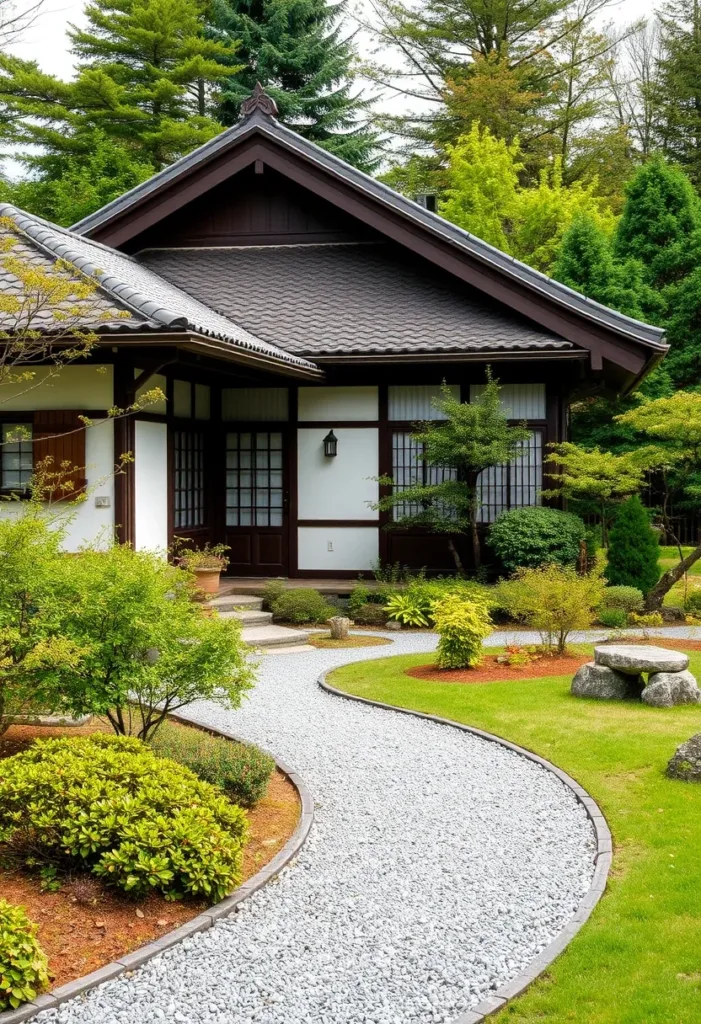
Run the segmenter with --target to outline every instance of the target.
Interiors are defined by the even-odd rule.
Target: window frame
[[[2,437],[5,427],[12,426],[22,426],[28,428],[31,434],[32,454],[32,467],[31,472],[33,476],[35,463],[35,451],[34,446],[35,442],[34,419],[33,413],[15,413],[5,416],[0,413],[0,495],[14,495],[25,501],[30,495],[30,486],[9,487],[3,486],[2,480],[5,471],[3,467],[3,458],[5,445]]]

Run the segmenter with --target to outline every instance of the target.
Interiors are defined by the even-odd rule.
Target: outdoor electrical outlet
[[[327,551],[329,552],[333,552],[333,542],[329,540],[327,543]]]
[[[94,502],[96,508],[109,508],[111,505],[111,501],[110,496],[101,496],[97,495]]]

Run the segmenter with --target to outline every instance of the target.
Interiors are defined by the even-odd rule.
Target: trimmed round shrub
[[[34,998],[49,985],[48,959],[37,939],[38,926],[30,921],[22,907],[14,906],[0,898],[0,1011],[11,1010]]]
[[[171,900],[189,896],[220,900],[240,883],[243,848],[248,834],[246,813],[208,783],[200,780],[188,768],[159,756],[135,737],[97,735],[38,740],[29,749],[0,762],[0,840],[12,854],[33,866],[39,861],[62,868],[87,870],[114,886],[140,897],[155,889]]]
[[[684,610],[694,616],[701,616],[701,589],[692,590],[688,595],[684,605]]]
[[[603,607],[598,610],[597,615],[599,622],[604,626],[608,628],[623,628],[627,625],[628,619],[628,614],[624,609],[615,607]]]
[[[283,591],[273,602],[271,608],[274,618],[284,622],[291,622],[297,624],[309,623],[314,624],[321,624],[337,613],[337,609],[326,600],[321,593],[313,589],[305,588],[296,588]]]
[[[547,507],[533,506],[502,512],[489,529],[488,543],[509,573],[521,567],[535,567],[553,563],[566,566],[575,566],[579,557],[581,541],[586,538],[586,529],[582,520],[574,514]]]
[[[659,536],[651,527],[648,513],[637,495],[626,500],[620,507],[609,535],[608,561],[605,571],[606,580],[612,585],[638,588],[646,596],[659,579],[661,572],[658,561],[659,555]]]
[[[275,760],[255,746],[211,735],[193,727],[182,726],[169,722],[164,722],[150,741],[151,748],[161,757],[166,757],[186,766],[201,779],[224,790],[233,801],[245,807],[252,807],[263,797],[275,767]]]
[[[487,604],[479,600],[468,600],[456,593],[451,593],[436,601],[433,607],[433,616],[436,630],[439,635],[436,663],[441,668],[449,669],[468,667],[479,663],[483,641],[492,631],[492,625]]]
[[[621,610],[627,613],[638,611],[642,608],[644,600],[643,592],[635,587],[627,586],[610,586],[605,589],[601,607],[603,609],[614,609]]]

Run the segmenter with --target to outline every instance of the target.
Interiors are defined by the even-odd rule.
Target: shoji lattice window
[[[520,443],[521,454],[509,463],[489,468],[479,475],[478,488],[480,506],[478,518],[481,523],[492,523],[501,511],[514,508],[541,504],[542,476],[543,436],[541,431],[534,431],[529,438]]]
[[[204,457],[204,435],[201,431],[177,430],[173,434],[174,480],[174,529],[191,529],[206,525]]]
[[[240,526],[279,527],[283,526],[283,441],[281,432],[256,431],[227,433],[226,476],[226,525],[233,527]]]
[[[453,470],[437,467],[429,467],[421,457],[423,447],[414,440],[410,431],[394,431],[392,435],[392,478],[394,482],[394,492],[400,492],[417,484],[423,485],[440,483],[447,479],[454,479],[455,475]],[[421,507],[415,503],[405,502],[395,506],[392,513],[394,518],[417,514]]]

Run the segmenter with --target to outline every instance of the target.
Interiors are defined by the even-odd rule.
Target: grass
[[[616,851],[608,891],[583,930],[540,980],[493,1019],[498,1024],[697,1024],[701,1019],[701,885],[698,878],[701,853],[701,786],[668,780],[663,771],[676,746],[701,729],[701,707],[653,709],[640,704],[577,700],[569,694],[570,678],[554,677],[517,682],[468,685],[423,682],[406,676],[403,670],[427,661],[426,653],[359,663],[336,670],[329,679],[334,686],[354,694],[431,713],[483,728],[538,752],[574,776],[598,802],[611,826]],[[690,652],[691,670],[701,678],[701,652]]]

